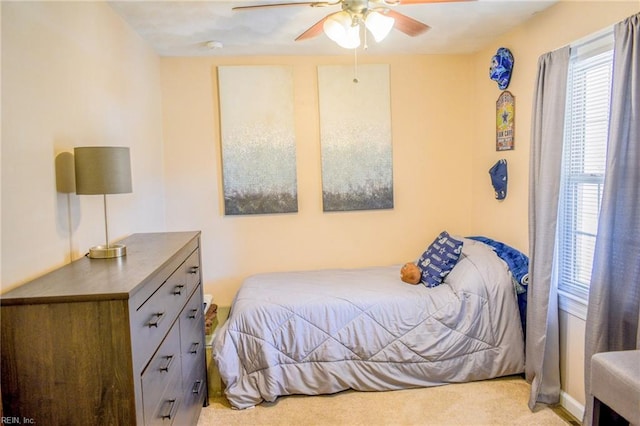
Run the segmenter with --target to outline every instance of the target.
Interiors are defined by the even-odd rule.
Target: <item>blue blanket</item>
[[[528,257],[516,249],[496,240],[481,236],[472,236],[467,238],[482,242],[490,246],[501,259],[506,262],[513,276],[517,294],[523,333],[526,332],[526,317],[527,295],[527,287],[529,280],[528,270],[529,266],[529,261]]]

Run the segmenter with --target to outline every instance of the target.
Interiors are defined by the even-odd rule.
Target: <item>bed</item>
[[[487,244],[463,238],[462,255],[441,285],[431,288],[403,283],[399,276],[400,265],[377,267],[259,274],[246,279],[234,299],[228,319],[216,334],[213,343],[213,356],[225,387],[225,394],[233,408],[245,409],[265,401],[274,402],[279,396],[297,394],[313,395],[334,393],[345,390],[380,391],[480,380],[521,373],[524,368],[524,340],[516,294],[509,267]]]

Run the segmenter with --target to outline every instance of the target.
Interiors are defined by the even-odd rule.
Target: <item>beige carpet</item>
[[[273,403],[263,403],[254,408],[243,410],[232,409],[224,397],[211,398],[209,406],[202,409],[198,426],[211,425],[333,425],[485,425],[570,425],[548,407],[531,413],[527,405],[530,387],[519,375],[494,380],[417,389],[383,392],[363,392],[347,391],[332,395],[316,396],[296,396],[280,397]]]

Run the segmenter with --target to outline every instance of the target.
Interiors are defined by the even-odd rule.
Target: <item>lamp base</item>
[[[126,246],[119,244],[114,244],[107,246],[96,246],[91,248],[89,252],[89,258],[98,258],[102,259],[111,258],[121,257],[126,255]]]

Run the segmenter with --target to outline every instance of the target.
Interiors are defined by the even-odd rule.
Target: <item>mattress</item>
[[[391,390],[479,380],[520,373],[524,370],[524,345],[516,295],[508,267],[486,244],[465,238],[461,258],[442,284],[434,288],[403,283],[399,275],[400,265],[351,269],[340,269],[259,274],[246,279],[234,299],[229,317],[214,338],[213,356],[225,386],[225,394],[233,408],[244,409],[283,395],[302,394],[312,395],[333,393],[348,389],[367,391]]]

